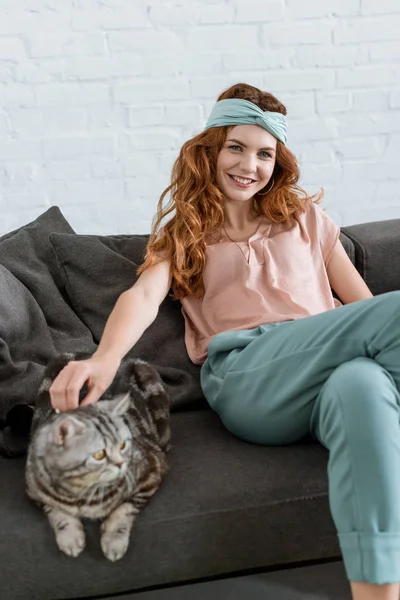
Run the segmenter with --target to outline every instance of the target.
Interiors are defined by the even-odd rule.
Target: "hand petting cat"
[[[113,357],[92,355],[90,358],[79,360],[69,360],[57,375],[49,389],[52,406],[56,411],[61,412],[78,408],[81,389],[85,386],[88,392],[86,396],[81,403],[82,406],[97,402],[102,395],[111,384],[120,366],[121,361]]]

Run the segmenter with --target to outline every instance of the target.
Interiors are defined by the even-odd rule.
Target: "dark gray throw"
[[[0,453],[11,458],[26,453],[30,418],[30,412],[26,405],[32,405],[48,360],[62,352],[85,352],[89,355],[95,351],[108,317],[120,293],[131,286],[136,280],[136,270],[143,258],[147,237],[143,235],[98,237],[75,234],[57,207],[52,207],[33,222],[0,238]],[[171,394],[173,410],[190,409],[205,405],[199,382],[199,368],[188,359],[184,343],[184,324],[179,303],[167,296],[161,307],[157,318],[127,356],[142,358],[156,367]]]

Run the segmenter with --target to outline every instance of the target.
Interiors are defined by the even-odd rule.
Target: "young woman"
[[[205,397],[230,431],[241,439],[260,444],[290,444],[310,433],[329,449],[329,484],[330,504],[354,600],[398,600],[400,575],[400,292],[373,297],[339,242],[339,229],[317,204],[321,196],[311,198],[298,186],[299,172],[295,158],[286,145],[286,108],[272,95],[245,84],[237,84],[220,95],[203,132],[184,144],[173,168],[172,183],[161,196],[145,260],[136,283],[120,296],[107,322],[99,348],[89,360],[70,362],[56,379],[50,391],[54,409],[69,410],[78,406],[78,393],[86,381],[90,390],[83,403],[96,402],[112,381],[122,359],[156,317],[159,306],[172,286],[175,298],[180,298],[185,319],[187,350],[192,361],[201,365],[201,382]],[[163,201],[168,192],[172,198],[164,209]],[[160,230],[160,223],[174,211],[173,215]],[[334,300],[331,288],[342,301]]]

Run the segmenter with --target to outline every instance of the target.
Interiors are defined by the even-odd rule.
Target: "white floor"
[[[193,585],[188,585],[161,590],[138,593],[128,595],[111,597],[106,600],[352,600],[342,562],[333,563],[269,573],[227,579]]]

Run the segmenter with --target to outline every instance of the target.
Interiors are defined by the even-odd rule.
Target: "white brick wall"
[[[287,105],[289,113],[289,145],[298,157],[302,168],[302,185],[312,193],[324,186],[326,211],[341,225],[400,217],[400,0],[59,0],[0,0],[0,234],[29,221],[51,205],[58,204],[77,232],[104,233],[148,232],[160,193],[169,183],[170,168],[182,142],[201,130],[218,93],[235,82],[247,81],[274,93]]]

